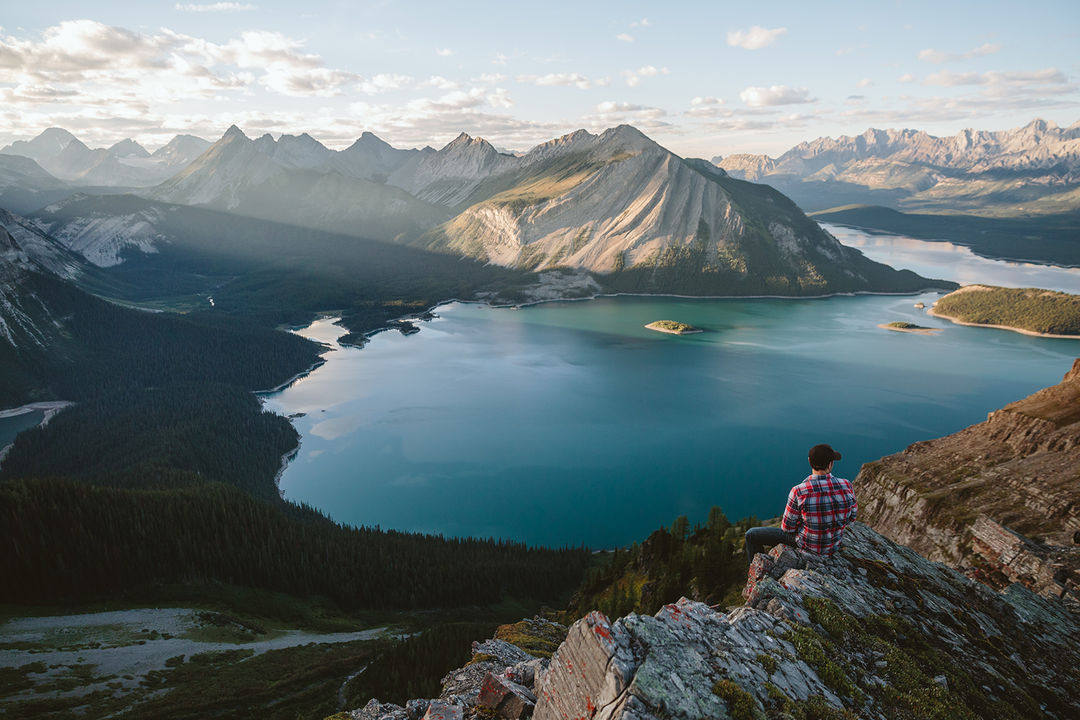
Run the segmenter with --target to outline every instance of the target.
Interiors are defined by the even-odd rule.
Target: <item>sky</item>
[[[93,148],[131,137],[153,150],[181,132],[216,140],[234,123],[250,136],[306,133],[339,150],[368,130],[398,147],[441,146],[462,132],[484,137],[502,150],[519,151],[582,127],[593,132],[629,122],[681,156],[711,158],[739,152],[779,154],[801,141],[823,136],[855,135],[869,128],[914,128],[945,136],[966,128],[996,130],[1022,126],[1039,117],[1066,127],[1080,120],[1080,6],[1075,0],[1011,2],[725,2],[605,2],[347,2],[330,0],[223,2],[9,2],[0,15],[0,145],[33,137],[49,126],[65,127]]]

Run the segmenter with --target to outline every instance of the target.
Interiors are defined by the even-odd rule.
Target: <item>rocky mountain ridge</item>
[[[1075,542],[1080,531],[1080,358],[1057,385],[1048,387],[989,414],[986,421],[939,439],[916,443],[901,452],[864,465],[854,482],[860,505],[860,518],[891,539],[909,546],[932,560],[943,562],[998,587],[1019,581],[1041,595],[1061,599],[1080,608],[1080,546]]]
[[[210,142],[191,135],[178,135],[152,154],[132,139],[121,140],[108,148],[91,149],[70,132],[53,126],[29,141],[16,141],[0,150],[0,155],[19,156],[31,159],[55,178],[75,185],[113,187],[146,187],[158,184],[184,167],[209,147]]]
[[[632,615],[612,620],[595,611],[576,622],[550,659],[538,658],[496,639],[474,644],[474,662],[447,675],[439,699],[411,701],[402,707],[371,701],[364,707],[335,717],[369,720],[460,720],[464,718],[609,719],[698,718],[977,718],[1076,717],[1080,702],[1072,691],[1080,681],[1080,653],[1072,639],[1080,629],[1080,617],[1016,584],[1000,594],[885,538],[858,522],[848,529],[840,555],[828,559],[781,546],[754,559],[744,593],[746,605],[722,611],[684,599],[665,606],[654,616]]]
[[[843,204],[869,202],[901,209],[931,209],[948,200],[953,200],[952,211],[979,209],[978,195],[994,196],[983,203],[1025,204],[1030,212],[1045,204],[1045,212],[1079,207],[1074,196],[1080,181],[1080,121],[1066,128],[1037,118],[1024,127],[998,131],[966,129],[953,136],[937,137],[920,130],[869,129],[857,136],[825,137],[798,144],[775,159],[764,155],[740,154],[714,157],[712,162],[738,178],[771,184],[790,195],[807,210],[820,210]]]
[[[683,159],[664,149],[635,128],[623,125],[596,135],[581,130],[539,145],[521,156],[501,154],[489,142],[463,133],[440,149],[397,150],[368,133],[343,152],[332,151],[307,135],[249,138],[234,125],[200,157],[166,182],[138,193],[149,201],[177,206],[199,206],[288,225],[411,245],[525,271],[566,270],[614,275],[610,289],[625,292],[671,292],[702,295],[757,294],[810,295],[867,290],[905,292],[940,285],[906,272],[897,272],[841,245],[783,196],[769,188],[734,180],[705,161]],[[47,207],[37,217],[58,238],[78,240],[80,251],[97,264],[113,264],[123,259],[115,243],[129,237],[138,251],[170,240],[160,223],[136,228],[124,219],[74,217],[64,209],[76,200]],[[131,201],[124,200],[122,217],[131,219]],[[136,213],[144,220],[161,208]]]
[[[66,282],[79,280],[88,265],[85,260],[44,233],[29,220],[0,209],[0,358],[7,360],[13,353],[29,348],[40,350],[48,349],[63,331],[63,319],[51,302],[46,288],[41,281],[43,277],[53,277]]]

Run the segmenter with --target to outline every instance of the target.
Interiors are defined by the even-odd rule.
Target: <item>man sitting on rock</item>
[[[831,556],[839,549],[844,529],[856,516],[857,504],[851,483],[845,479],[833,477],[831,473],[834,461],[841,459],[841,455],[826,444],[819,444],[810,449],[808,456],[812,474],[790,491],[780,527],[757,527],[749,529],[745,535],[745,548],[748,560],[752,561],[755,555],[765,551],[765,546],[784,544],[824,556]]]

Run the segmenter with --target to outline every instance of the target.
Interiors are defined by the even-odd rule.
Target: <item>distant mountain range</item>
[[[1080,121],[1064,129],[1039,118],[1024,127],[1001,131],[965,130],[951,137],[936,137],[922,131],[870,129],[855,137],[822,138],[798,144],[778,157],[741,154],[713,158],[712,162],[734,177],[769,184],[789,195],[807,212],[856,203],[875,204],[907,211],[968,212],[998,215],[1052,214],[1080,210]]]
[[[40,227],[99,266],[120,264],[128,251],[152,252],[164,243],[178,242],[174,213],[196,206],[300,228],[400,243],[524,271],[567,269],[603,274],[611,291],[802,295],[861,290],[916,290],[928,282],[911,274],[899,274],[840,244],[774,189],[733,179],[706,161],[680,158],[625,124],[597,135],[581,130],[542,144],[519,156],[501,153],[485,140],[462,134],[440,149],[399,150],[367,132],[346,150],[332,151],[308,135],[249,138],[235,125],[187,166],[157,186],[132,191],[138,195],[88,202],[80,195],[52,204],[33,214]],[[50,132],[18,149],[34,144],[54,153],[62,137]]]
[[[67,130],[54,127],[46,130],[32,140],[15,142],[1,149],[0,155],[19,156],[31,159],[55,178],[78,185],[112,187],[146,187],[158,184],[183,168],[205,151],[211,145],[209,141],[190,135],[177,135],[167,144],[151,154],[134,140],[125,139],[107,148],[91,149]]]

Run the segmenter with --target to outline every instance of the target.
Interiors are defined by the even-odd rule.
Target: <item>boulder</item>
[[[491,709],[500,717],[510,720],[515,720],[526,714],[531,714],[536,702],[536,696],[526,687],[517,683],[503,675],[488,673],[483,682],[478,695],[477,704]]]
[[[463,720],[463,706],[442,701],[436,700],[430,702],[422,720]]]

